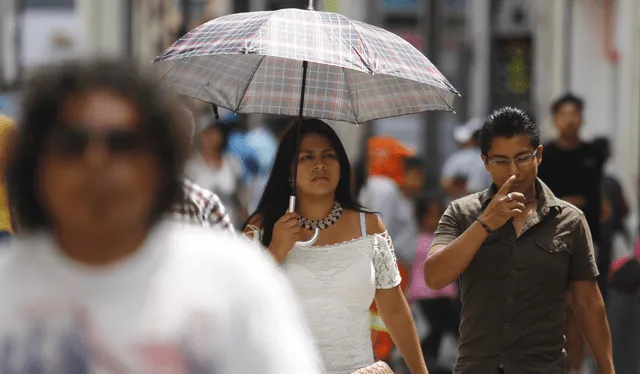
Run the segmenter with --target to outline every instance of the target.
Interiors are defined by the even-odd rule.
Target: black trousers
[[[598,285],[604,300],[607,301],[609,286],[609,279],[610,268],[613,261],[612,254],[613,256],[613,237],[604,234],[597,243],[598,249],[597,247],[598,252],[596,260],[599,275],[597,279]]]
[[[458,331],[460,322],[460,316],[459,301],[454,299],[444,298],[428,299],[417,300],[418,305],[423,313],[426,317],[429,323],[430,329],[429,334],[420,342],[424,357],[428,360],[437,360],[442,340],[445,333],[450,332],[454,334],[457,338],[459,335]]]

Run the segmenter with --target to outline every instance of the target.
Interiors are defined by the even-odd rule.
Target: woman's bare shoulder
[[[381,219],[375,213],[369,212],[361,212],[364,214],[366,226],[366,231],[367,235],[378,234],[385,233],[386,229]],[[346,210],[345,208],[345,212],[348,212],[349,215],[358,216],[362,213],[355,210],[350,209]],[[356,217],[358,220],[359,222],[359,217]]]
[[[367,235],[381,234],[386,232],[386,228],[382,220],[379,216],[374,213],[365,212]]]
[[[253,231],[257,229],[261,229],[262,227],[262,216],[260,215],[255,215],[249,219],[244,229],[245,233],[247,231]]]

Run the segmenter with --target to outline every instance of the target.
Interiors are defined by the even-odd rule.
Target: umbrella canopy
[[[295,9],[231,14],[208,22],[194,29],[175,43],[154,61],[163,72],[162,80],[175,92],[209,102],[239,113],[255,113],[298,116],[302,100],[302,116],[356,123],[432,110],[452,110],[453,101],[458,92],[426,57],[404,39],[386,30],[333,13]],[[308,62],[305,80],[303,61]],[[305,82],[304,99],[301,90]]]

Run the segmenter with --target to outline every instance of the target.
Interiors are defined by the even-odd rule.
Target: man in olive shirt
[[[459,352],[454,374],[554,374],[567,372],[564,335],[565,313],[563,305],[567,291],[572,291],[572,305],[601,374],[613,373],[610,334],[603,301],[596,282],[598,271],[595,263],[591,235],[584,214],[577,208],[555,197],[549,188],[537,178],[538,167],[543,160],[539,129],[525,112],[513,108],[502,108],[486,119],[480,137],[482,159],[494,182],[490,189],[457,200],[450,204],[439,224],[425,268],[425,281],[431,289],[440,289],[459,277],[462,305]]]

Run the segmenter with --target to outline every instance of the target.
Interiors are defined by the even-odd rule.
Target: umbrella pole
[[[303,118],[303,112],[307,77],[308,61],[303,61],[303,73],[301,87],[301,97],[300,102],[299,115],[296,127],[296,140],[294,158],[293,176],[292,185],[292,190],[289,202],[289,212],[295,212],[296,200],[296,193],[297,175],[300,143],[301,139],[301,129]],[[316,242],[319,235],[320,230],[316,227],[313,237],[309,240],[305,242],[297,242],[296,245],[303,246],[311,246]]]
[[[216,121],[219,120],[219,114],[217,105],[213,104],[212,105],[214,116],[214,117]]]
[[[303,112],[305,96],[308,62],[303,60],[303,73],[301,87],[301,95],[298,120],[296,126],[296,137],[294,166],[293,173],[293,177],[292,190],[291,195],[295,198],[296,190],[297,177],[298,161],[298,157],[301,138],[301,127],[303,119]],[[291,211],[295,211],[295,207],[291,210]]]

